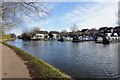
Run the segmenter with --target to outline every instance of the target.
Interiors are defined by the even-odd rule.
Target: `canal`
[[[12,45],[16,46],[28,52],[29,52],[35,56],[40,58],[57,68],[68,74],[74,78],[109,78],[118,77],[118,55],[120,43],[113,43],[109,45],[97,44],[93,42],[81,42],[75,43],[71,42],[67,42],[49,41],[28,41],[17,40],[13,41],[9,41],[8,43]]]

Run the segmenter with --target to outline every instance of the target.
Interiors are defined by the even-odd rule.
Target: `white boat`
[[[98,37],[96,41],[96,43],[103,43],[103,38],[102,37]]]

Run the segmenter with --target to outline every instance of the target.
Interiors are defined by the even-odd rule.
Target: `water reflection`
[[[46,41],[27,41],[18,40],[14,41],[10,41],[9,43],[18,47],[44,60],[49,63],[65,72],[75,78],[93,78],[97,78],[102,77],[100,78],[111,77],[117,77],[118,73],[118,52],[119,48],[118,47],[120,44],[118,43],[111,44],[109,45],[97,44],[93,42],[82,42],[78,43],[68,42],[64,42],[50,41],[52,42]]]

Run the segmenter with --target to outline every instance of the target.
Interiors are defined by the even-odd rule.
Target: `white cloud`
[[[100,3],[96,3],[93,5],[89,5],[81,7],[82,6],[78,6],[70,13],[65,14],[60,20],[64,22],[66,23],[64,24],[71,24],[71,25],[75,23],[79,25],[81,27],[79,27],[80,29],[85,28],[98,28],[102,26],[115,26],[117,22],[117,19],[118,15],[117,17],[118,7],[118,3],[116,2],[112,3],[114,2],[110,3],[112,2],[102,2]]]

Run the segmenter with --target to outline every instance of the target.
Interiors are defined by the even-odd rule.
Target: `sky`
[[[28,27],[29,28],[35,27],[40,27],[41,30],[54,31],[54,30],[57,31],[65,30],[70,31],[70,27],[71,27],[75,24],[76,24],[79,30],[89,28],[87,29],[95,28],[97,29],[101,27],[106,27],[106,26],[110,27],[113,26],[117,26],[118,16],[118,2],[101,2],[97,1],[99,2],[50,2],[49,1],[48,6],[51,10],[51,12],[47,15],[46,15],[45,19],[37,19],[35,20],[29,17],[25,16],[21,17],[25,20],[24,21],[23,25]],[[16,34],[20,34],[21,32],[21,30],[15,30],[17,29],[13,30],[10,32],[15,32]]]

